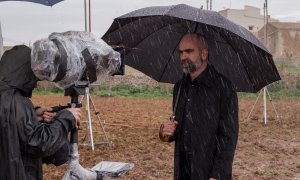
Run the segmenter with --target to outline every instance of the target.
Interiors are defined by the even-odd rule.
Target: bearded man
[[[238,137],[238,104],[237,95],[231,82],[225,77],[217,72],[208,62],[208,56],[209,52],[207,43],[204,37],[194,33],[190,33],[183,36],[180,42],[179,47],[180,61],[184,75],[182,79],[175,84],[173,94],[173,103],[174,115],[169,122],[163,124],[160,130],[160,139],[165,142],[171,142],[175,141],[174,168],[174,180],[228,180],[232,179],[232,165]]]

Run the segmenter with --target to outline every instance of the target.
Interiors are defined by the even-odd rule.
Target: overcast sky
[[[51,7],[27,2],[0,2],[0,19],[2,30],[2,34],[4,38],[4,45],[25,44],[33,43],[36,39],[46,38],[51,32],[62,32],[70,30],[83,31],[85,26],[84,17],[84,0],[66,0]],[[101,37],[106,31],[112,23],[113,19],[124,14],[137,9],[149,6],[158,6],[171,5],[183,3],[193,6],[198,7],[202,5],[206,8],[206,0],[131,0],[91,0],[92,24],[92,31],[97,37]],[[295,22],[300,21],[300,0],[268,0],[268,7],[269,15],[282,21],[288,21]],[[213,0],[213,10],[218,11],[226,8],[239,9],[243,9],[244,5],[249,5],[262,8],[265,0]],[[263,14],[262,9],[260,14]]]

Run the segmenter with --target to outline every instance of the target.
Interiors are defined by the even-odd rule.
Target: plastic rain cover
[[[42,39],[37,41],[33,44],[31,56],[31,64],[33,72],[40,80],[44,80],[56,82],[57,86],[62,89],[66,89],[80,80],[86,68],[86,63],[82,53],[87,48],[94,62],[93,63],[96,67],[96,71],[97,79],[101,81],[106,75],[114,73],[119,67],[121,63],[120,54],[112,49],[112,48],[101,39],[96,39],[94,35],[88,32],[69,31],[62,33],[53,33],[46,39]]]

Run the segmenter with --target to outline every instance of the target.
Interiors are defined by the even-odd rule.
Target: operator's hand
[[[208,179],[211,180],[216,180],[218,179],[212,178]]]
[[[51,112],[54,110],[52,108],[48,107],[38,107],[40,108],[36,109],[36,113],[38,121],[43,121],[47,123],[51,122],[53,117],[57,114],[55,112]]]
[[[80,127],[81,119],[81,109],[79,108],[67,108],[66,110],[70,111],[73,115],[76,121],[75,127],[78,128]]]

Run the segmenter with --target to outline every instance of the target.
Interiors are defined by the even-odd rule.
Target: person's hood
[[[0,62],[0,91],[7,89],[15,89],[19,91],[23,96],[27,97],[31,97],[32,93],[32,91],[35,87],[37,82],[37,79],[33,72],[31,68],[31,49],[28,47],[24,45],[18,45],[20,46],[15,46],[10,50],[6,51],[3,55]]]

